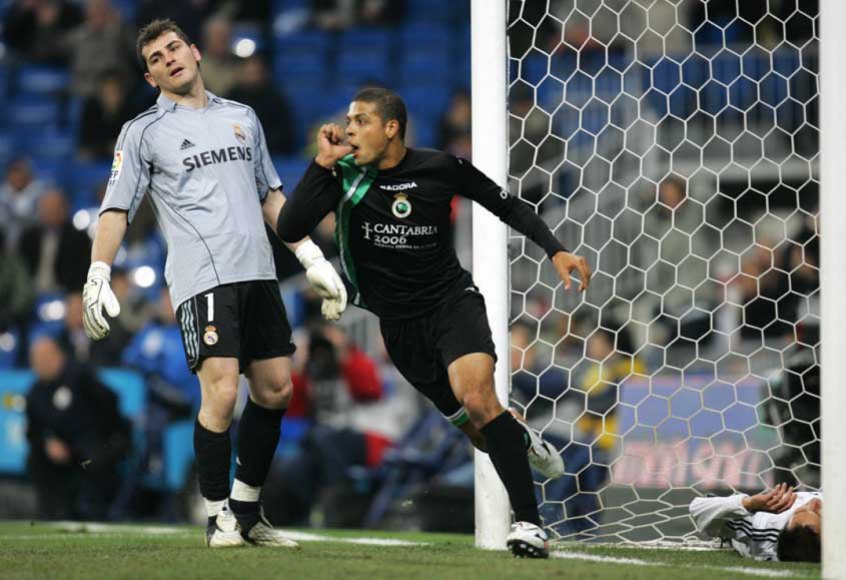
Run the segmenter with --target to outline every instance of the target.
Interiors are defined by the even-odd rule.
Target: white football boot
[[[242,536],[234,514],[229,510],[226,504],[219,513],[215,520],[214,524],[208,526],[206,530],[206,543],[208,547],[215,548],[241,547],[246,545],[246,541]]]
[[[563,459],[553,445],[543,440],[539,434],[527,424],[525,420],[518,412],[513,409],[508,409],[511,413],[528,434],[530,445],[528,449],[528,455],[530,466],[536,471],[548,479],[555,479],[561,477],[565,472],[565,468]]]
[[[259,519],[249,530],[244,533],[240,526],[238,527],[244,540],[251,545],[262,547],[276,547],[292,549],[301,549],[298,543],[284,536],[282,532],[275,530],[265,516],[263,508],[261,508]]]
[[[545,531],[537,525],[527,522],[517,522],[511,525],[511,530],[506,539],[506,544],[515,558],[549,558],[549,546],[548,537]]]

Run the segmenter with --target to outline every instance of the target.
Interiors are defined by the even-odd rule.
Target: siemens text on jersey
[[[231,147],[216,149],[218,150],[205,151],[183,159],[181,163],[186,167],[188,172],[212,164],[234,161],[252,161],[252,152],[250,147],[230,146]]]

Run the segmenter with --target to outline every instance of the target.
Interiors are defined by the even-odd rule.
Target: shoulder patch
[[[118,180],[120,176],[123,160],[123,150],[115,150],[109,181],[109,186],[114,185]]]

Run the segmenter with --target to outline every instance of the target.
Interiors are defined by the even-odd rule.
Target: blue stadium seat
[[[5,134],[0,134],[0,168],[5,169],[5,166],[16,157],[19,153],[16,147],[16,142],[11,135],[3,133]]]
[[[284,185],[284,191],[289,194],[293,191],[299,181],[302,177],[310,161],[299,156],[291,156],[289,157],[273,157],[273,163],[275,168]]]
[[[1,371],[0,376],[0,399],[4,404],[0,405],[0,474],[15,476],[24,476],[28,447],[26,436],[25,397],[35,379],[30,371]]]
[[[6,109],[7,121],[13,127],[41,131],[48,127],[57,127],[60,117],[60,107],[55,99],[42,97],[35,98],[31,97],[19,97],[10,101]]]
[[[399,40],[402,51],[409,53],[409,52],[430,50],[435,47],[443,47],[450,48],[452,37],[448,27],[442,23],[427,21],[422,21],[408,20],[409,24],[404,25],[399,32]]]
[[[20,335],[16,327],[11,327],[0,333],[0,370],[7,370],[14,367],[20,348]]]
[[[416,21],[427,22],[449,22],[456,16],[463,13],[455,10],[454,4],[466,4],[461,2],[456,2],[453,0],[407,0],[406,9],[406,20],[412,22]]]
[[[445,47],[427,52],[415,52],[404,54],[400,61],[401,84],[405,85],[412,84],[418,84],[423,81],[448,85],[451,84],[452,76],[451,70],[453,65],[448,51]]]
[[[16,86],[19,94],[37,94],[51,95],[65,91],[70,81],[70,73],[66,68],[35,65],[27,65],[22,67],[17,71],[16,80]]]
[[[98,162],[93,161],[91,162],[78,162],[71,165],[68,181],[68,188],[74,201],[78,201],[87,200],[91,206],[97,205],[96,193],[98,188],[109,179],[111,168],[111,161]]]
[[[379,28],[371,29],[351,29],[341,33],[337,41],[340,48],[336,65],[336,73],[333,78],[333,82],[344,81],[348,86],[370,80],[382,82],[389,81],[390,71],[391,36],[388,30]]]
[[[58,161],[67,162],[73,157],[76,151],[76,140],[74,135],[70,131],[50,130],[47,130],[39,132],[35,132],[17,144],[30,156],[35,157],[48,161]]]
[[[320,89],[323,85],[328,64],[328,58],[331,40],[327,34],[321,31],[310,31],[283,35],[275,37],[273,70],[276,84],[288,90],[294,83],[287,80],[294,79],[297,85],[308,85]]]

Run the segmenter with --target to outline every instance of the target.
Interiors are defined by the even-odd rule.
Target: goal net
[[[759,490],[784,481],[811,491],[820,486],[818,174],[818,3],[795,0],[528,0],[510,2],[508,17],[509,184],[511,191],[533,205],[571,251],[586,256],[595,272],[587,293],[566,292],[540,249],[513,232],[510,237],[512,402],[562,451],[568,473],[557,481],[537,482],[544,520],[555,538],[617,541],[684,540],[694,531],[686,506],[697,495]]]

